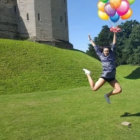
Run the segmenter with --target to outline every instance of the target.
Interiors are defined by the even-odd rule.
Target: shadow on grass
[[[119,117],[140,117],[140,112],[134,114],[128,113],[130,112],[125,112],[124,114]]]
[[[132,72],[132,73],[125,77],[123,78],[130,79],[140,79],[140,67],[139,67],[133,71]]]

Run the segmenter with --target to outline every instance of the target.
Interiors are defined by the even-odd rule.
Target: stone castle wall
[[[52,20],[52,24],[53,28],[52,27],[53,33],[53,37],[56,39],[60,40],[69,41],[68,32],[68,24],[67,9],[67,0],[59,0],[59,3],[58,0],[53,0],[51,1],[52,5],[51,3]]]
[[[23,38],[30,38],[32,40],[36,40],[36,21],[35,23],[36,18],[35,20],[36,14],[35,16],[35,11],[34,4],[35,6],[34,0],[17,0],[17,7],[18,11],[17,9],[18,25],[18,32],[20,37]]]
[[[39,41],[51,41],[53,40],[52,27],[53,29],[52,25],[52,21],[51,8],[51,1],[53,0],[35,0],[35,10],[36,14],[35,12],[36,18],[36,26],[37,38],[35,38]]]
[[[68,44],[66,45],[71,46],[71,44],[69,44],[68,29],[67,7],[67,0],[0,0],[0,38],[19,38],[28,39],[40,42],[51,42],[57,46],[61,46],[61,44]]]
[[[0,38],[16,38],[17,36],[17,23],[16,8],[16,0],[0,0]]]

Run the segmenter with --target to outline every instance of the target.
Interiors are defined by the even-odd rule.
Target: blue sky
[[[89,43],[87,35],[90,34],[93,38],[99,34],[103,25],[107,25],[110,27],[111,27],[111,23],[108,21],[104,21],[99,18],[97,14],[97,6],[98,0],[67,0],[68,2],[68,11],[69,29],[69,39],[72,44],[73,44],[75,49],[80,49],[78,50],[86,51],[88,48],[88,43]],[[135,19],[140,22],[140,0],[136,0],[134,4],[131,5],[132,11],[133,9],[133,14],[131,18],[129,19]]]

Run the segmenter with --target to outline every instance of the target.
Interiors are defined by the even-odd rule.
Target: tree
[[[99,37],[95,37],[94,40],[97,45],[102,46],[110,46],[110,45],[112,42],[113,35],[110,31],[109,27],[107,26],[103,26],[101,31],[98,36]]]
[[[123,34],[122,36],[122,31],[119,35],[118,33],[117,46],[118,46],[116,52],[117,59],[117,63],[118,65],[123,64],[140,64],[139,61],[140,60],[136,57],[139,57],[140,52],[138,48],[139,45],[140,47],[140,22],[138,25],[138,22],[134,21],[135,22],[129,21],[125,23],[124,24],[121,28],[122,28],[124,33]],[[127,30],[128,28],[128,32]]]

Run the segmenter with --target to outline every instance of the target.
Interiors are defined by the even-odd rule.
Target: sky
[[[108,21],[102,20],[98,17],[97,10],[98,12],[97,6],[98,0],[67,0],[68,2],[68,13],[69,31],[69,40],[73,45],[75,49],[81,50],[85,52],[88,48],[89,41],[88,40],[88,35],[89,33],[92,37],[93,38],[97,36],[100,32],[102,28],[102,26],[107,25],[110,27],[112,26],[110,22]],[[135,0],[135,3],[132,4],[131,7],[133,11],[133,15],[132,16],[129,20],[136,20],[140,22],[140,0]],[[121,22],[122,21],[118,22],[121,23]]]

